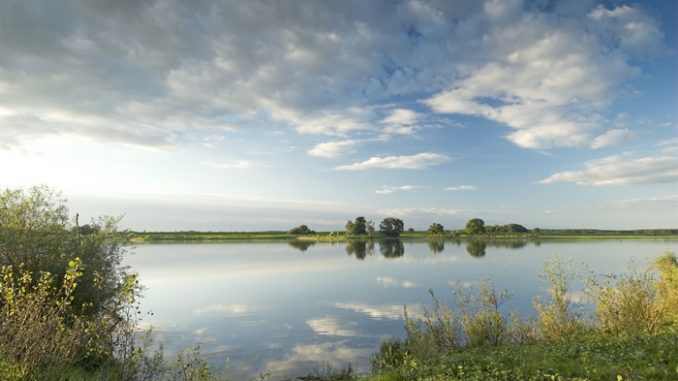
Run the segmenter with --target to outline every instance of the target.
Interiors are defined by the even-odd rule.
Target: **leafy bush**
[[[47,272],[42,272],[35,276],[21,265],[16,268],[8,265],[0,268],[0,314],[2,318],[0,325],[0,356],[3,360],[3,373],[12,372],[19,380],[44,380],[62,374],[90,349],[87,345],[93,328],[89,321],[82,319],[73,309],[74,292],[82,275],[82,266],[78,258],[70,262],[62,281],[58,286],[53,276]]]

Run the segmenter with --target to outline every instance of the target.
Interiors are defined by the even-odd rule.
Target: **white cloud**
[[[341,141],[335,141],[322,143],[318,144],[308,151],[309,155],[318,157],[331,158],[337,157],[352,151],[359,143],[355,140],[345,140]]]
[[[470,185],[460,185],[458,186],[450,186],[445,188],[444,190],[449,191],[464,191],[475,190],[475,187]]]
[[[554,147],[588,146],[602,120],[601,112],[612,100],[620,85],[639,74],[639,69],[631,65],[629,56],[639,54],[644,41],[659,51],[663,37],[657,28],[656,21],[635,8],[624,6],[609,10],[599,7],[576,23],[570,18],[561,19],[547,14],[521,14],[514,9],[510,11],[497,11],[494,2],[486,5],[487,17],[494,18],[498,12],[513,22],[499,23],[483,42],[486,47],[494,46],[496,54],[487,56],[487,61],[472,67],[447,88],[424,102],[436,112],[479,116],[504,124],[513,129],[506,137],[521,147],[537,149]],[[620,137],[621,133],[617,132],[598,141],[600,145]],[[621,42],[614,42],[615,33],[621,33]]]
[[[306,323],[315,333],[320,335],[337,336],[350,337],[357,336],[357,333],[355,329],[356,323],[344,323],[335,317],[327,316],[325,317],[315,318],[307,320]]]
[[[540,181],[541,184],[548,184],[560,182],[570,182],[578,185],[595,186],[627,185],[632,184],[677,182],[678,178],[678,157],[667,156],[634,158],[623,155],[614,155],[584,163],[585,169],[580,171],[569,171],[556,173]]]
[[[218,163],[207,161],[203,161],[202,164],[209,167],[226,170],[248,170],[255,169],[257,166],[251,162],[243,160],[239,160],[231,162]]]
[[[398,108],[391,111],[388,116],[383,119],[381,123],[389,124],[393,124],[404,125],[413,124],[417,121],[418,117],[418,113],[412,110],[406,109],[402,109]]]
[[[365,161],[348,165],[344,165],[336,167],[337,170],[363,170],[380,168],[393,169],[421,169],[440,164],[449,160],[449,157],[440,154],[432,153],[420,153],[409,156],[397,156],[373,157]]]
[[[375,191],[376,194],[384,195],[388,195],[393,193],[396,191],[408,191],[420,188],[419,186],[409,185],[404,185],[402,186],[384,186],[379,190]]]
[[[618,144],[629,139],[635,135],[631,130],[627,129],[612,129],[607,131],[603,134],[596,137],[591,144],[591,148],[596,149]]]

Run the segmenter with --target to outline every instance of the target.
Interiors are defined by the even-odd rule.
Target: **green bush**
[[[43,272],[36,276],[20,265],[16,269],[12,266],[3,266],[0,270],[0,312],[2,319],[0,326],[0,357],[3,361],[3,373],[9,373],[22,380],[46,380],[62,374],[90,350],[87,345],[94,328],[90,322],[80,317],[73,309],[74,292],[82,275],[80,259],[71,261],[62,282],[57,283],[51,273]]]

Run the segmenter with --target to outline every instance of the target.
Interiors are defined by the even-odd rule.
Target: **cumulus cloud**
[[[550,184],[560,182],[568,182],[588,186],[603,186],[674,182],[678,181],[678,157],[666,156],[634,158],[624,155],[615,155],[589,161],[584,164],[584,170],[578,171],[568,171],[555,173],[540,181],[541,184]]]
[[[363,170],[383,168],[388,169],[421,169],[437,165],[445,162],[449,160],[449,157],[435,153],[420,153],[409,156],[397,156],[373,157],[365,161],[352,164],[339,166],[334,169],[339,170]]]
[[[457,186],[451,186],[444,188],[444,190],[449,191],[464,191],[475,190],[475,187],[470,185],[459,185]]]
[[[575,23],[571,18],[560,18],[554,14],[524,14],[506,4],[486,3],[485,18],[503,18],[481,44],[487,47],[494,46],[496,54],[488,54],[486,61],[472,67],[446,88],[424,102],[436,112],[478,116],[506,125],[512,129],[507,138],[521,147],[537,149],[556,147],[586,146],[591,140],[602,121],[602,112],[621,84],[639,74],[639,69],[631,64],[630,59],[634,54],[649,53],[642,43],[647,43],[654,50],[659,50],[663,36],[658,29],[656,21],[637,8],[626,6],[609,9],[599,6],[591,10],[588,16]],[[620,137],[622,133],[618,131],[603,137],[595,144],[600,146]]]
[[[401,186],[382,186],[382,188],[374,192],[377,194],[384,195],[388,195],[393,193],[397,191],[408,191],[420,188],[419,186],[409,185],[405,185]]]
[[[340,141],[335,141],[322,143],[318,144],[308,151],[309,155],[318,157],[331,158],[337,157],[352,151],[359,143],[355,140],[344,140]]]

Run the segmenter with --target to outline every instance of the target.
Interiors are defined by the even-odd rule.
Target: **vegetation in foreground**
[[[183,352],[174,363],[167,364],[161,351],[150,350],[149,335],[140,337],[137,331],[140,312],[136,300],[141,290],[136,275],[121,265],[127,234],[116,229],[117,220],[109,218],[94,220],[85,225],[70,221],[65,202],[59,194],[43,187],[35,187],[28,191],[8,190],[0,193],[0,381],[59,381],[100,380],[123,381],[141,380],[174,381],[214,380],[204,359],[194,350]]]

